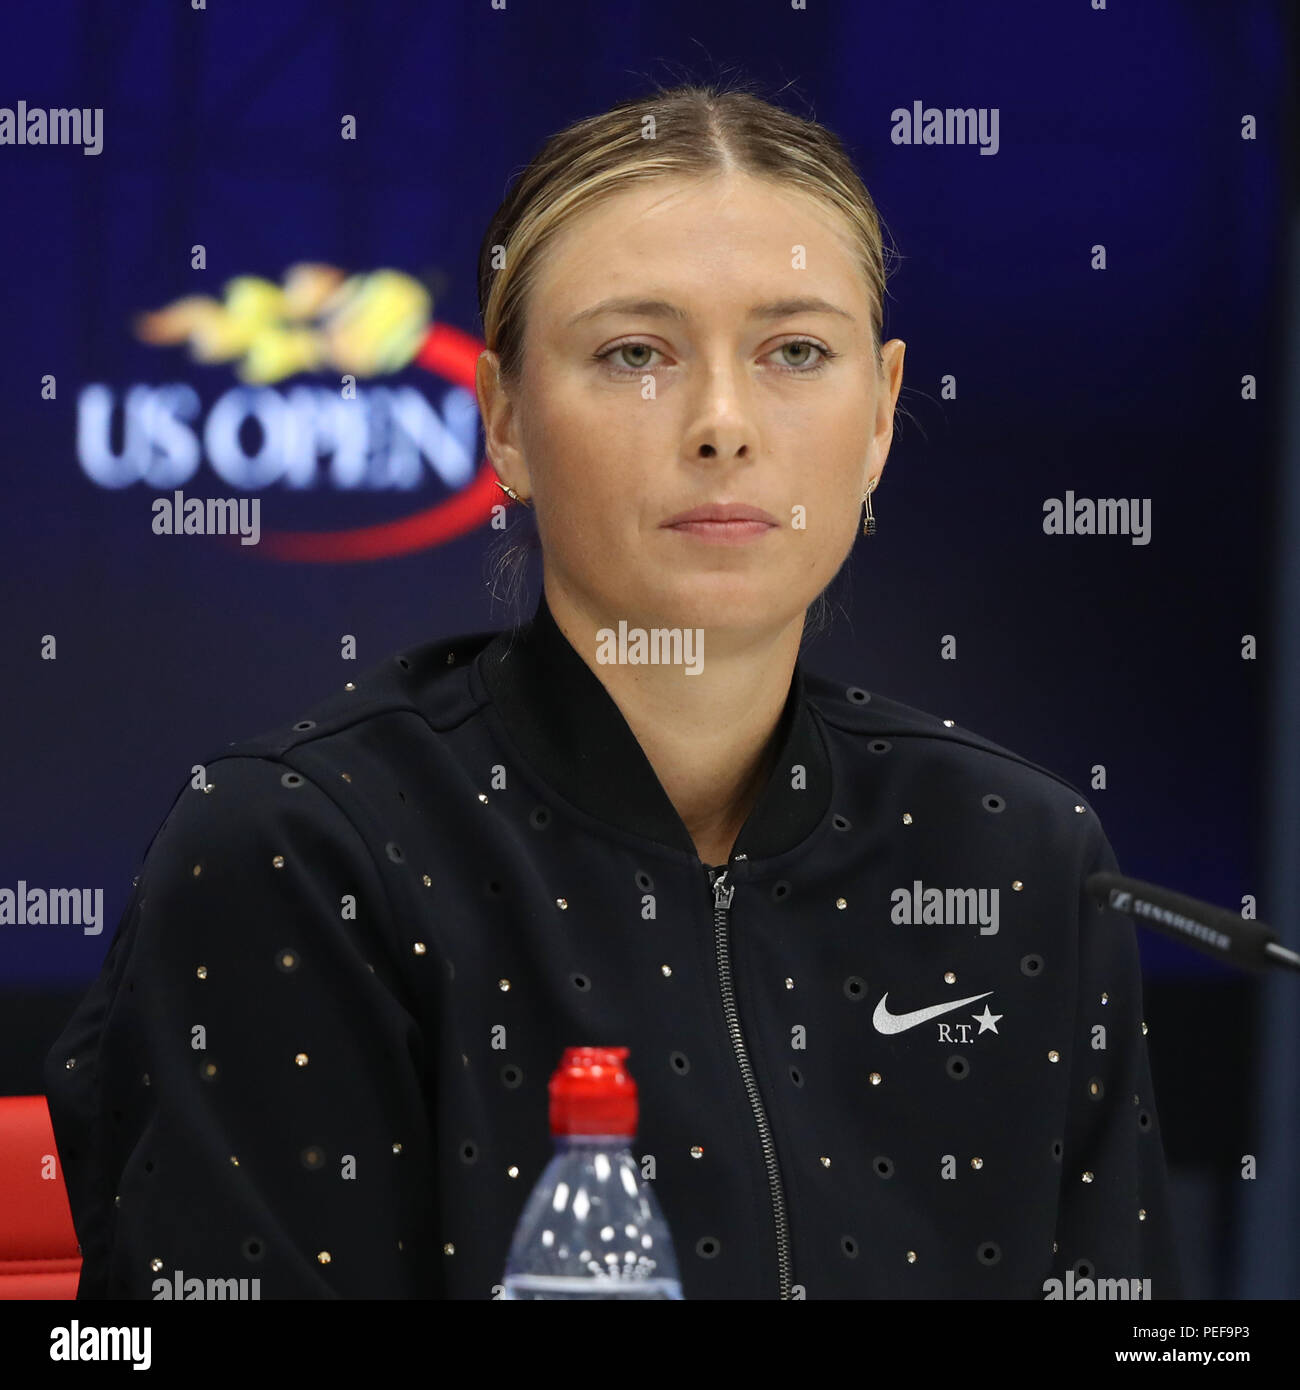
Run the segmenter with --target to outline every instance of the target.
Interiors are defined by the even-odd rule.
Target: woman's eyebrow
[[[580,312],[570,319],[567,326],[572,326],[601,314],[618,312],[648,317],[669,318],[684,322],[689,316],[688,311],[664,299],[608,298]],[[816,297],[795,297],[751,306],[748,312],[748,318],[778,319],[802,312],[835,314],[853,321],[853,315],[826,300]]]

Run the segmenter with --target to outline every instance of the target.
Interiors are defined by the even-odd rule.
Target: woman
[[[489,453],[506,492],[534,510],[543,558],[543,596],[527,626],[427,643],[386,663],[290,725],[222,752],[180,796],[152,845],[101,977],[49,1056],[47,1088],[83,1254],[82,1296],[172,1297],[188,1278],[259,1278],[260,1297],[497,1297],[513,1224],[550,1153],[546,1083],[565,1046],[624,1045],[641,1095],[638,1150],[672,1231],[686,1298],[1041,1298],[1053,1277],[1149,1278],[1153,1298],[1180,1296],[1132,926],[1084,897],[1084,877],[1117,864],[1095,814],[1067,782],[951,722],[805,671],[798,659],[806,612],[842,566],[889,449],[905,344],[881,341],[885,256],[873,203],[833,134],[743,92],[683,87],[623,105],[553,136],[510,192],[483,239],[479,287],[486,342],[476,380]]]

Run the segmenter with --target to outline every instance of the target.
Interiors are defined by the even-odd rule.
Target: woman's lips
[[[779,528],[760,521],[691,521],[678,523],[667,528],[673,531],[691,535],[710,542],[725,544],[746,544],[761,535]]]

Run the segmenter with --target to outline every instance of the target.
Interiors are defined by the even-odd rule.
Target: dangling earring
[[[863,523],[863,534],[868,536],[876,534],[876,522],[871,509],[870,495],[876,485],[876,479],[872,479],[864,496],[865,512]]]

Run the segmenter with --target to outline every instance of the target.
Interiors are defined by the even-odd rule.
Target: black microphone
[[[1277,943],[1277,934],[1262,921],[1245,919],[1227,910],[1153,884],[1110,872],[1099,872],[1088,876],[1084,887],[1101,907],[1126,912],[1142,924],[1217,958],[1256,972],[1274,964],[1300,971],[1300,954]]]

